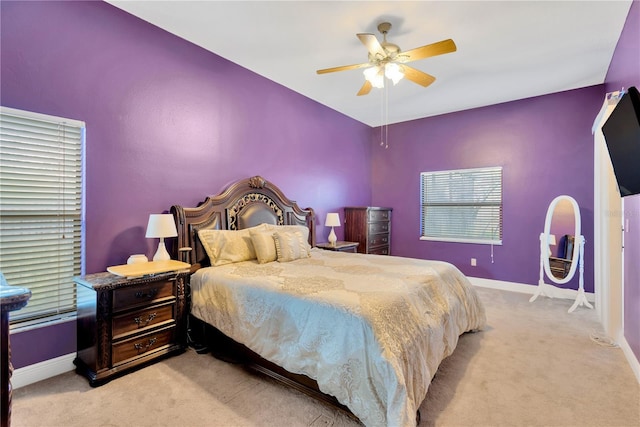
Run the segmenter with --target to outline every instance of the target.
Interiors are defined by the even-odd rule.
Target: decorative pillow
[[[256,253],[251,240],[250,231],[256,229],[264,229],[264,225],[241,230],[199,230],[198,235],[209,258],[212,266],[217,266],[232,263],[256,259]]]
[[[273,238],[275,242],[277,261],[282,262],[287,262],[302,258],[306,258],[310,256],[310,246],[300,230],[281,230],[273,232]]]
[[[257,259],[260,264],[276,261],[277,257],[275,242],[273,235],[274,231],[258,230],[251,230],[250,234],[252,243],[254,247]]]
[[[300,225],[280,225],[266,224],[262,224],[267,230],[276,231],[297,231],[301,232],[305,241],[308,242],[309,236],[309,231],[308,227]],[[311,249],[309,246],[309,250]]]

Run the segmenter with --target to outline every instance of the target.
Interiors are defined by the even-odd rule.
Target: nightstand
[[[337,241],[335,246],[332,246],[328,243],[321,243],[316,245],[318,248],[327,250],[343,252],[347,252],[356,253],[359,243],[357,242]]]
[[[107,272],[87,275],[74,278],[77,291],[77,356],[74,361],[76,372],[87,377],[92,387],[101,385],[115,377],[157,360],[162,357],[182,352],[186,347],[186,314],[185,287],[189,277],[189,269],[182,269],[132,278],[121,276]]]

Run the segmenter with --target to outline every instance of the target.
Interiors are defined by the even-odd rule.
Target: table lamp
[[[327,239],[332,247],[335,247],[337,239],[336,235],[334,231],[334,227],[339,227],[340,225],[339,213],[328,213],[325,222],[325,226],[329,227],[330,225],[331,229],[330,233]]]
[[[166,249],[164,241],[165,237],[177,237],[177,230],[175,224],[174,219],[172,214],[151,214],[147,225],[146,238],[160,238],[158,248],[153,258],[153,261],[163,261],[170,260],[170,256]]]

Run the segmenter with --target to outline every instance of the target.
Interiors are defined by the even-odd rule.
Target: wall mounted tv
[[[622,97],[605,123],[602,128],[621,196],[640,194],[640,95],[636,87],[630,87]]]

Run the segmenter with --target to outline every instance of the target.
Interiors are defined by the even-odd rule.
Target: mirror
[[[550,242],[547,250],[548,256],[544,258],[544,270],[549,279],[558,284],[565,284],[574,277],[578,263],[572,260],[578,260],[579,252],[579,245],[575,245],[575,236],[581,236],[581,217],[577,202],[569,196],[558,196],[553,200],[548,209],[545,224],[544,233],[547,237],[546,242]],[[550,244],[556,242],[555,246]]]
[[[568,311],[572,312],[578,305],[584,305],[593,308],[587,300],[584,292],[583,273],[584,238],[581,233],[581,219],[579,207],[575,199],[567,195],[561,195],[552,200],[548,208],[545,220],[544,230],[540,235],[540,275],[537,290],[529,301],[532,302],[540,295],[553,296],[545,293],[547,284],[543,281],[545,275],[553,282],[557,284],[564,284],[570,281],[579,270],[579,283],[578,296],[574,304]]]

